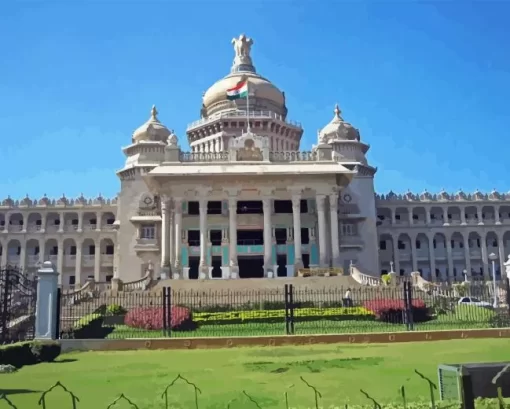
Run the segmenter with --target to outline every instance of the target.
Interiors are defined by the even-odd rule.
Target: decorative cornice
[[[20,200],[14,200],[9,196],[0,202],[0,209],[19,209],[21,210],[29,208],[70,208],[68,207],[79,208],[93,206],[97,207],[106,206],[117,206],[117,197],[113,198],[103,198],[100,193],[96,198],[86,198],[82,195],[75,199],[67,198],[64,193],[60,199],[50,199],[45,195],[39,199],[31,199],[28,195],[24,198]]]
[[[478,190],[472,193],[465,193],[464,191],[460,190],[455,193],[449,193],[443,190],[436,194],[432,194],[426,190],[419,194],[415,194],[409,191],[404,194],[397,194],[391,191],[387,194],[376,194],[375,197],[378,202],[405,202],[409,203],[416,202],[422,203],[433,202],[443,203],[450,202],[472,202],[499,201],[510,202],[510,192],[506,193],[500,193],[494,189],[489,193],[483,193]]]

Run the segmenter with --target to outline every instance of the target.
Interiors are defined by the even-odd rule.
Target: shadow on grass
[[[62,359],[53,361],[53,363],[60,364],[65,363],[70,363],[79,361],[76,359],[71,359],[67,358],[66,359]]]
[[[25,394],[36,393],[40,393],[42,392],[37,390],[23,389],[0,389],[0,396],[3,395],[9,396],[10,395]]]

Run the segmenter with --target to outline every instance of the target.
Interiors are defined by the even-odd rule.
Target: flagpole
[[[246,81],[247,95],[246,99],[247,98],[246,108],[247,110],[247,131],[249,134],[250,130],[249,115],[249,83],[247,79]]]

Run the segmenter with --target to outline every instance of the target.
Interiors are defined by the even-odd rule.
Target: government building
[[[304,268],[331,267],[348,273],[351,263],[364,274],[377,277],[392,270],[403,276],[417,271],[428,280],[455,280],[491,274],[490,266],[494,260],[498,276],[510,250],[510,194],[473,192],[404,194],[375,194],[374,185],[377,170],[367,160],[368,145],[356,127],[345,120],[338,106],[333,107],[332,117],[318,133],[316,143],[309,152],[300,149],[303,131],[301,124],[288,119],[285,93],[257,72],[251,55],[252,39],[242,35],[232,40],[234,60],[229,74],[212,85],[202,97],[201,118],[189,125],[185,134],[191,151],[183,152],[180,138],[160,121],[157,109],[153,106],[148,120],[135,131],[122,150],[126,158],[124,166],[117,172],[121,191],[114,199],[81,197],[2,199],[0,209],[0,252],[2,265],[17,265],[28,271],[35,271],[44,260],[54,262],[63,286],[80,285],[92,279],[100,284],[112,281],[134,282],[150,274],[152,278],[190,280],[294,277]]]

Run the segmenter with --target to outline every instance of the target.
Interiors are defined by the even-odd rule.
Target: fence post
[[[58,308],[58,274],[55,270],[53,264],[49,261],[45,261],[43,265],[37,272],[38,281],[37,282],[37,297],[35,323],[35,339],[55,339],[57,330]]]
[[[284,298],[285,318],[285,330],[287,335],[291,334],[290,333],[290,329],[289,325],[290,321],[289,302],[289,284],[285,284],[284,287]]]
[[[289,293],[290,297],[289,301],[290,309],[290,333],[293,335],[295,333],[294,328],[294,289],[293,283],[289,285],[290,289]]]
[[[412,331],[414,330],[414,323],[413,302],[413,287],[411,282],[407,282],[407,289],[408,317],[408,322],[409,330]]]
[[[293,284],[285,284],[284,288],[285,294],[285,314],[286,334],[289,335],[294,334],[294,311],[293,288]]]

